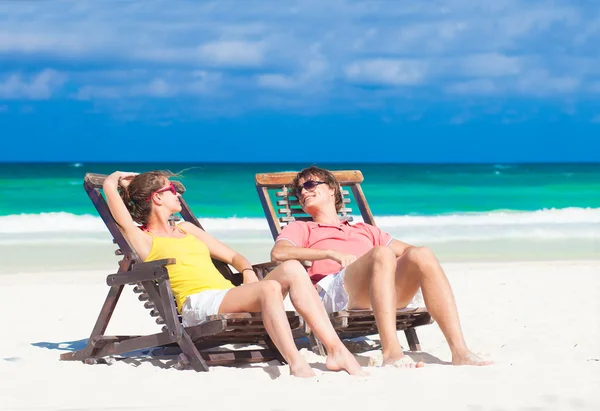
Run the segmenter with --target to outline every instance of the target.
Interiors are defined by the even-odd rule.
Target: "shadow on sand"
[[[179,360],[179,354],[182,353],[178,346],[168,346],[164,347],[157,347],[129,352],[109,357],[94,359],[89,364],[96,364],[111,365],[117,362],[121,362],[129,365],[133,367],[138,367],[144,364],[149,364],[161,369],[175,369],[182,370],[187,369],[192,370],[189,366],[182,365]],[[35,342],[31,343],[32,346],[45,349],[66,352],[75,352],[86,348],[89,339],[83,339],[79,340],[58,342]],[[270,379],[277,379],[281,374],[278,368],[279,364],[276,360],[265,363],[245,363],[226,365],[238,368],[260,368],[269,375]],[[236,345],[231,348],[237,349],[248,348],[248,345]]]

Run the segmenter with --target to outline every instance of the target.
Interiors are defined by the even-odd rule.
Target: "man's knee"
[[[410,247],[406,252],[405,257],[412,263],[421,266],[432,264],[436,262],[437,260],[433,252],[427,247]]]
[[[261,286],[261,297],[267,299],[272,298],[279,299],[283,299],[282,288],[280,283],[274,280],[264,280],[260,282]]]
[[[392,267],[396,267],[396,256],[392,249],[388,247],[384,246],[376,246],[371,251],[371,255],[374,265],[381,264]]]
[[[396,255],[391,248],[379,246],[372,249],[370,253],[372,267],[371,276],[371,281],[378,281],[380,276],[391,276],[395,273],[397,264],[396,259]]]
[[[295,260],[287,260],[278,265],[285,273],[302,273],[306,274],[306,270],[305,269],[299,261]]]
[[[300,281],[310,281],[309,277],[303,265],[299,261],[295,260],[286,260],[279,265],[277,269],[281,270],[282,277],[281,277],[288,287],[293,283]]]

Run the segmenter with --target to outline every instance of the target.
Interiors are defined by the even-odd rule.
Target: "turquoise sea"
[[[600,208],[600,164],[470,165],[337,164],[333,165],[320,165],[332,169],[360,169],[365,177],[363,187],[375,215],[420,215],[425,216],[489,212],[501,210],[528,211],[547,209],[582,208]],[[305,165],[275,164],[81,164],[5,164],[0,164],[0,216],[61,212],[77,215],[94,214],[94,208],[82,189],[83,176],[88,172],[109,173],[115,170],[146,171],[156,169],[166,169],[176,172],[184,170],[181,180],[187,188],[186,199],[199,216],[224,218],[233,217],[262,217],[262,210],[254,189],[254,174],[261,172],[298,170]]]
[[[329,169],[361,169],[365,178],[363,188],[379,226],[400,239],[411,243],[429,245],[448,261],[459,260],[575,258],[600,258],[600,164],[496,164],[474,165],[380,164],[318,164]],[[82,187],[83,177],[88,172],[107,174],[115,170],[142,172],[157,169],[183,173],[181,179],[187,190],[185,197],[192,209],[211,233],[236,248],[241,248],[261,259],[266,259],[272,242],[254,186],[254,175],[259,172],[296,171],[311,164],[160,164],[40,163],[36,164],[4,163],[0,167],[0,258],[14,259],[14,267],[20,265],[15,256],[27,251],[47,255],[52,247],[87,247],[88,254],[110,242],[106,230]]]

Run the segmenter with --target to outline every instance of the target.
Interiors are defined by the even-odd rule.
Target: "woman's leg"
[[[255,283],[248,284],[234,288],[227,292],[219,308],[219,314],[225,313],[248,312],[262,312],[263,320],[266,330],[276,346],[290,366],[290,373],[295,376],[302,377],[311,377],[315,375],[313,371],[297,350],[284,308],[280,284],[274,281],[265,280]]]
[[[288,260],[281,264],[266,276],[265,280],[274,280],[278,282],[284,295],[289,292],[291,302],[299,313],[305,320],[311,329],[327,349],[328,355],[326,366],[332,370],[345,370],[352,375],[365,375],[354,357],[343,344],[336,333],[330,321],[318,294],[303,266],[298,261]]]

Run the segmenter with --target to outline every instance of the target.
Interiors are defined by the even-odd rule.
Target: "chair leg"
[[[188,334],[184,331],[181,339],[178,343],[182,351],[190,365],[195,371],[200,372],[204,372],[209,371],[209,367],[202,357],[200,353],[195,346]]]
[[[312,331],[307,335],[311,348],[311,349],[314,353],[316,347],[316,349],[317,353],[322,356],[326,356],[327,354],[326,350],[322,343],[315,335]]]
[[[124,286],[120,285],[118,286],[112,286],[109,291],[96,322],[87,344],[85,348],[75,352],[65,353],[60,355],[60,360],[67,360],[84,361],[90,358],[94,358],[96,353],[100,349],[95,345],[95,340],[103,336],[117,304]]]
[[[413,328],[409,328],[405,330],[404,331],[411,351],[421,351],[421,348],[419,340],[415,329]]]
[[[285,359],[269,336],[265,337],[265,342],[269,349],[272,350],[278,361],[283,365],[287,364],[287,363]]]

